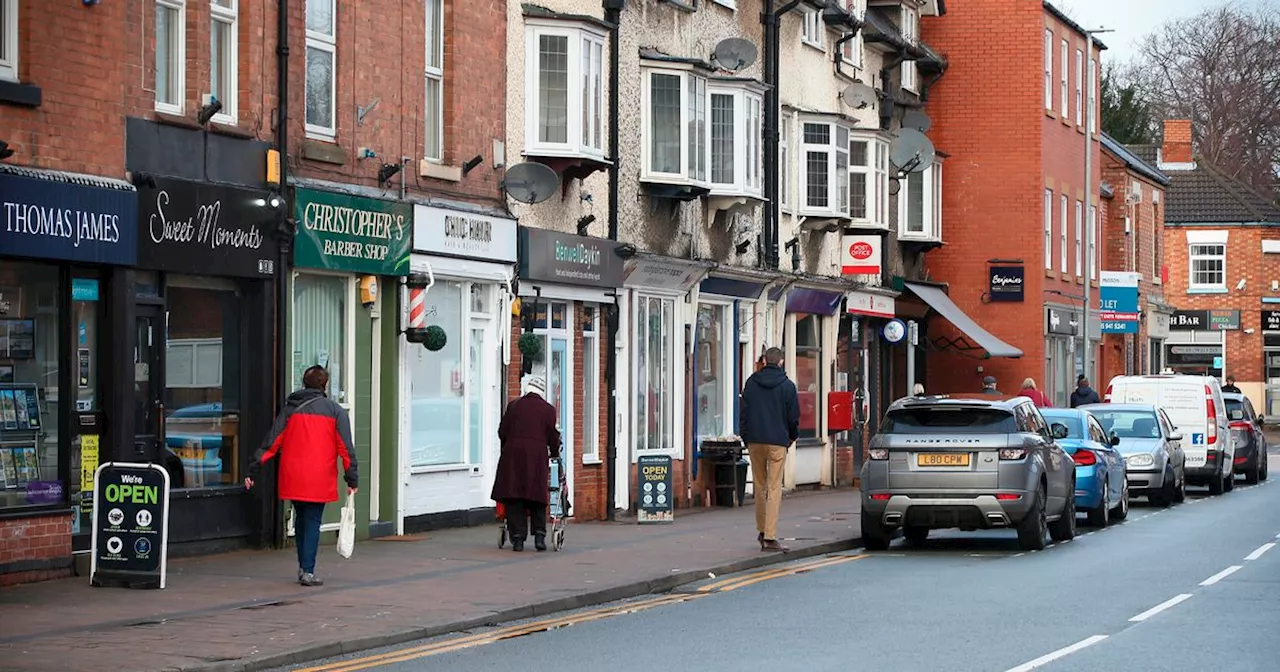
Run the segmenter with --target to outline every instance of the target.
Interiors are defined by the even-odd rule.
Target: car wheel
[[[1172,469],[1167,469],[1164,475],[1162,486],[1159,492],[1149,496],[1149,500],[1152,505],[1164,508],[1171,506],[1176,496],[1176,477]]]
[[[1043,550],[1047,544],[1046,540],[1047,526],[1045,511],[1045,500],[1044,487],[1042,484],[1037,490],[1032,505],[1017,526],[1018,539],[1020,548],[1025,551],[1034,551]]]
[[[1076,535],[1076,509],[1074,495],[1067,497],[1061,514],[1057,520],[1049,524],[1049,531],[1054,541],[1063,542],[1072,540]],[[1069,492],[1074,493],[1074,483],[1072,483]]]
[[[1217,496],[1223,494],[1225,487],[1225,480],[1219,475],[1212,478],[1209,483],[1209,492],[1211,496]]]
[[[891,532],[885,528],[878,518],[864,510],[861,515],[861,528],[863,539],[863,544],[866,550],[875,551],[887,550],[891,540]]]
[[[928,527],[909,526],[904,528],[904,536],[908,543],[914,546],[922,546],[927,540],[930,530]]]
[[[1245,472],[1245,483],[1249,485],[1255,485],[1260,481],[1262,456],[1259,454],[1255,459],[1252,467]]]
[[[1120,503],[1112,512],[1112,518],[1116,520],[1125,520],[1129,512],[1129,487],[1126,481],[1124,485]]]
[[[1111,505],[1109,491],[1109,482],[1104,480],[1102,501],[1099,506],[1087,512],[1087,522],[1089,526],[1100,528],[1108,526],[1110,521]]]
[[[1186,486],[1185,475],[1178,483],[1175,493],[1175,502],[1180,503],[1185,502],[1186,498]]]
[[[1268,459],[1264,450],[1260,455],[1260,459],[1262,463],[1259,474],[1259,481],[1266,481],[1268,477]]]

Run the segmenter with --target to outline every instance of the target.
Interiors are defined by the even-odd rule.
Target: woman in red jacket
[[[279,499],[291,501],[295,512],[295,543],[299,560],[298,582],[304,586],[319,586],[324,584],[314,573],[321,525],[325,504],[339,499],[334,468],[337,458],[341,458],[349,498],[357,492],[358,474],[352,439],[350,419],[345,409],[326,395],[330,375],[322,366],[313,366],[304,371],[303,388],[291,394],[263,444],[251,462],[244,487],[252,488],[264,463],[280,453]]]
[[[1037,407],[1042,408],[1051,406],[1048,395],[1038,389],[1034,379],[1029,377],[1024,380],[1022,388],[1019,395],[1030,398]]]

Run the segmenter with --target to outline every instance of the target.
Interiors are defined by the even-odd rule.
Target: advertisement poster
[[[81,435],[80,439],[81,449],[80,478],[80,493],[88,493],[94,490],[94,478],[99,459],[99,435]]]
[[[165,588],[167,544],[167,519],[170,485],[168,473],[159,465],[109,462],[100,466],[94,478],[95,483],[91,553],[91,585],[133,588]]]
[[[674,501],[672,461],[670,456],[655,456],[643,455],[638,458],[637,469],[639,476],[637,485],[639,489],[638,497],[637,518],[639,524],[666,523],[673,522]]]

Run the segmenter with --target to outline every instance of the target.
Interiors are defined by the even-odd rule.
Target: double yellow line
[[[732,577],[701,586],[696,592],[663,595],[637,601],[501,628],[487,632],[459,637],[385,653],[303,669],[295,672],[353,672],[476,647],[526,635],[614,617],[668,605],[696,600],[713,594],[730,591],[762,582],[868,557],[864,554],[828,556],[779,568],[768,569]]]

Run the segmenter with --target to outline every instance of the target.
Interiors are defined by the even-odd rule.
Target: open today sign
[[[92,534],[91,585],[136,588],[164,588],[166,580],[168,511],[170,484],[168,473],[159,465],[131,463],[109,462],[98,466],[95,479]]]

